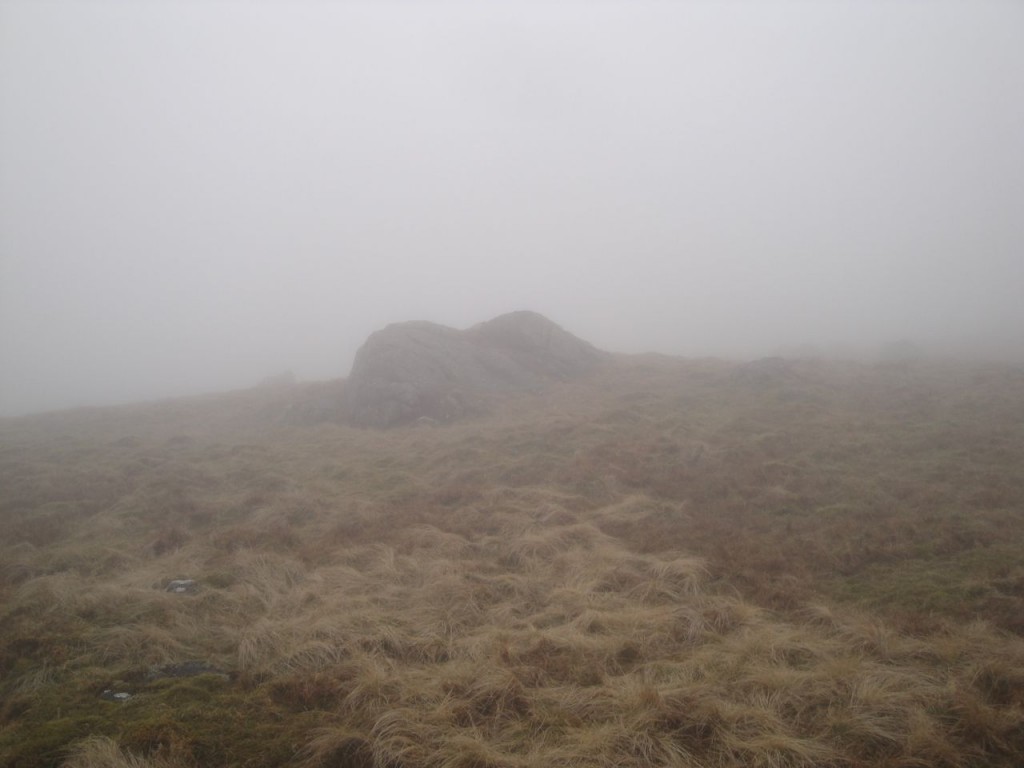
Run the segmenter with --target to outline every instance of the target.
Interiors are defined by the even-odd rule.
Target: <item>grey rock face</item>
[[[515,312],[462,331],[427,322],[411,322],[391,325],[372,334],[357,354],[346,390],[349,419],[358,426],[388,427],[425,417],[445,423],[478,409],[485,394],[537,391],[550,381],[570,379],[591,373],[607,356],[535,312]]]
[[[563,380],[579,377],[594,371],[606,356],[591,345],[567,332],[540,314],[527,311],[520,311],[503,315],[473,327],[467,333],[481,343],[501,352],[522,369],[544,378]]]
[[[169,581],[165,591],[177,594],[194,594],[198,592],[199,586],[195,580],[189,579],[176,579]]]

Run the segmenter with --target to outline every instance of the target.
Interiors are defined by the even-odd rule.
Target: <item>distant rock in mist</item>
[[[506,314],[463,331],[427,322],[396,323],[372,334],[358,352],[345,391],[349,421],[358,426],[389,427],[425,417],[446,422],[477,410],[483,398],[488,394],[538,391],[552,381],[567,380],[587,375],[597,369],[609,356],[535,312],[522,311]]]

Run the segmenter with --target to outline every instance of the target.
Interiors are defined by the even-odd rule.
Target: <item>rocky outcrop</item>
[[[350,421],[359,426],[388,427],[425,417],[444,423],[481,409],[485,397],[497,393],[538,391],[550,382],[575,378],[593,372],[608,356],[542,316],[532,312],[514,312],[462,331],[428,322],[410,322],[391,325],[371,335],[358,352],[346,388],[346,405]]]
[[[467,335],[482,345],[494,349],[515,363],[518,368],[545,379],[567,380],[591,373],[607,356],[588,343],[576,337],[538,313],[526,311],[520,311],[503,315],[469,329]]]

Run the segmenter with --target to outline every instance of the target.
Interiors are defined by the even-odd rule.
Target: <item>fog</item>
[[[366,335],[390,322],[421,318],[462,328],[513,309],[533,309],[606,350],[751,358],[808,343],[822,349],[867,349],[896,340],[982,357],[1024,358],[1024,4],[1017,2],[422,2],[16,2],[0,1],[0,415],[246,387],[285,369],[306,380],[344,376]]]

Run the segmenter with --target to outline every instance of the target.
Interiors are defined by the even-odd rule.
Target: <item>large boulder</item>
[[[349,419],[358,426],[388,427],[425,417],[447,422],[479,409],[487,396],[500,393],[537,391],[551,381],[571,379],[594,371],[607,355],[569,333],[542,316],[532,312],[514,312],[462,331],[428,322],[396,323],[372,334],[358,352],[345,390]]]
[[[519,311],[502,315],[469,329],[468,335],[479,343],[500,352],[523,370],[545,379],[565,380],[585,375],[593,371],[607,355],[586,342],[569,333],[542,315],[528,311]]]

